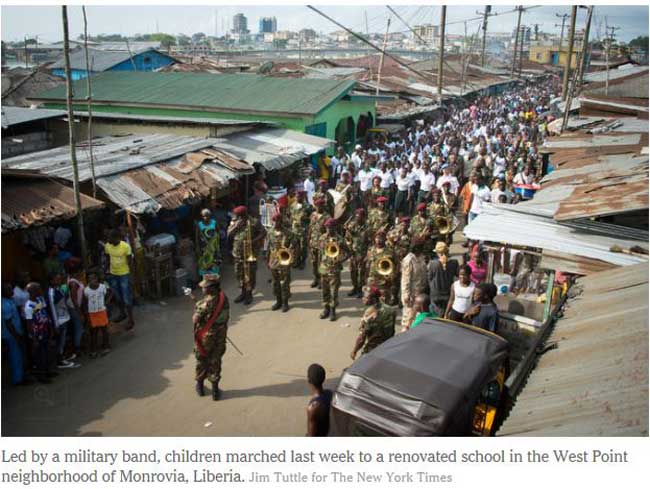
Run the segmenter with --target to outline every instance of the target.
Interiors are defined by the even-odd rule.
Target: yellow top
[[[128,257],[132,255],[131,246],[122,240],[118,245],[113,245],[109,243],[105,243],[105,252],[110,256],[110,272],[112,275],[121,276],[129,274],[129,270]]]

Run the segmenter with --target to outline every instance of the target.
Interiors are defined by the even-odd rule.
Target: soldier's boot
[[[234,299],[234,303],[240,303],[244,300],[245,296],[245,289],[242,288],[241,293]]]
[[[276,297],[276,302],[272,305],[271,309],[272,311],[276,311],[282,307],[282,303],[281,302],[280,297]]]
[[[361,288],[357,291],[356,298],[362,299],[363,297],[363,291]]]
[[[349,297],[353,297],[357,296],[358,290],[356,286],[353,286],[353,289],[349,292],[348,292],[347,296]]]
[[[212,399],[215,401],[219,400],[221,397],[221,392],[219,388],[218,387],[218,382],[213,382],[212,385]]]
[[[288,299],[287,299],[283,301],[282,306],[282,312],[287,312],[289,309]]]
[[[315,287],[319,286],[320,283],[318,278],[316,277],[315,277],[310,285],[311,288],[315,288]]]
[[[250,305],[253,301],[252,289],[247,291],[245,291],[244,294],[243,304],[248,305]]]
[[[329,318],[332,322],[336,321],[337,317],[336,312],[336,308],[332,306],[331,311]]]
[[[196,381],[195,390],[199,397],[203,397],[205,395],[204,386],[204,382],[202,381],[197,381],[199,380]]]
[[[319,319],[325,319],[329,317],[330,315],[330,310],[329,306],[325,306],[322,312],[319,317],[321,318]]]

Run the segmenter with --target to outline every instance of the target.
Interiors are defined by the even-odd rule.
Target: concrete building
[[[241,13],[237,13],[233,18],[233,23],[232,34],[249,34],[247,18]]]
[[[273,17],[261,17],[259,20],[259,33],[263,34],[268,33],[275,33],[277,30],[277,20],[275,16]]]
[[[567,45],[563,45],[561,51],[557,45],[537,45],[531,44],[528,49],[528,55],[529,61],[542,64],[561,66],[565,66],[569,50]],[[575,69],[581,54],[580,46],[576,44],[573,51],[571,62],[571,68]]]
[[[415,41],[420,44],[423,42],[418,38],[422,38],[427,43],[431,44],[439,42],[439,26],[430,24],[424,24],[422,25],[417,25],[413,27]]]

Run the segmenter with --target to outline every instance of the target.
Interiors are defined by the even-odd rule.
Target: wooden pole
[[[577,10],[577,6],[572,6],[570,25],[569,30],[568,49],[565,66],[562,89],[562,100],[566,101],[568,92],[568,88],[574,44],[575,33],[575,29]]]
[[[438,68],[438,100],[440,104],[442,101],[443,77],[444,50],[445,38],[446,12],[446,8],[447,8],[444,4],[441,8],[440,33],[440,44]]]
[[[487,28],[488,18],[491,8],[490,4],[485,6],[482,29],[483,31],[482,41],[481,56],[481,66],[484,67],[485,65],[485,60],[486,40]]]
[[[380,61],[377,78],[376,96],[379,96],[381,77],[382,70],[384,65],[384,56],[387,45],[389,30],[391,20],[389,16],[387,23],[387,26],[383,43],[382,50],[380,57]],[[375,106],[378,104],[375,100]]]
[[[589,5],[583,41],[581,57],[582,62],[578,68],[579,69],[578,86],[582,86],[584,74],[588,60],[589,42],[590,30],[592,19],[593,11],[594,7]]]
[[[68,119],[68,123],[70,154],[70,158],[73,170],[73,185],[75,204],[77,215],[77,219],[82,261],[84,267],[88,265],[88,259],[85,235],[83,215],[79,185],[79,176],[76,152],[74,130],[74,114],[72,101],[73,97],[70,62],[69,47],[69,39],[67,7],[62,5],[63,40],[64,60],[66,83],[66,92]]]
[[[88,45],[87,18],[85,6],[82,6],[83,19],[84,23],[84,46],[86,70],[88,76],[86,77],[87,85],[87,100],[88,122],[88,134],[87,134],[92,184],[93,198],[97,196],[96,178],[95,171],[93,150],[92,143],[93,138],[92,121],[92,96],[91,67],[89,60]]]
[[[516,66],[517,52],[519,40],[519,36],[521,23],[521,19],[523,10],[523,6],[517,6],[518,14],[518,18],[516,30],[516,34],[513,52],[513,56],[511,72],[511,78],[515,78],[514,77]]]

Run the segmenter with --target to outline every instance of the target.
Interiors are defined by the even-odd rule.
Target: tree
[[[149,41],[160,42],[162,48],[168,49],[172,46],[176,46],[176,38],[170,34],[162,33],[151,34],[151,35],[147,36]]]
[[[191,45],[191,38],[188,36],[184,34],[180,34],[176,36],[176,42],[178,46],[187,46]]]
[[[638,36],[629,42],[629,47],[637,49],[640,49],[646,52],[650,51],[649,50],[649,37],[647,36]]]
[[[206,39],[206,35],[205,34],[201,32],[196,32],[198,33],[194,33],[191,37],[191,40],[193,44],[199,44],[203,43]]]

